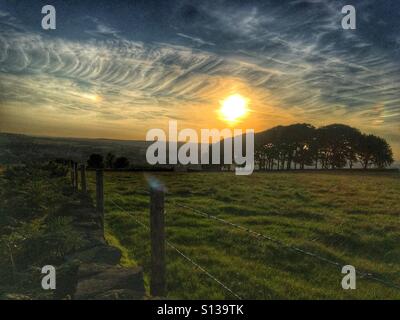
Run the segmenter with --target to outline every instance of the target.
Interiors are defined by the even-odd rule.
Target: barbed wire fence
[[[166,244],[177,253],[205,274],[212,280],[218,284],[221,287],[227,291],[233,296],[240,300],[242,299],[241,297],[221,281],[214,276],[203,267],[197,263],[191,258],[186,255],[173,244],[170,241],[166,240]],[[150,231],[150,228],[145,224],[136,218],[127,210],[123,208],[117,204],[112,200],[109,201],[115,206],[115,207],[124,212],[130,214],[135,222],[144,228],[148,231]]]
[[[282,241],[267,235],[259,233],[253,230],[237,224],[230,222],[226,220],[185,205],[177,204],[175,206],[191,210],[195,214],[200,215],[200,216],[220,222],[224,224],[243,231],[255,237],[260,240],[265,240],[270,241],[280,246],[300,254],[306,255],[326,263],[337,267],[341,269],[346,265],[324,257],[318,254],[299,248],[299,247],[290,245]],[[373,273],[360,270],[359,268],[356,268],[358,273],[362,278],[369,279],[387,286],[400,290],[400,286],[392,282],[376,277]]]
[[[346,264],[327,258],[319,254],[289,244],[281,240],[266,234],[260,233],[252,229],[216,216],[192,207],[175,200],[171,201],[166,201],[176,208],[181,208],[194,215],[218,222],[233,229],[239,230],[251,236],[260,241],[268,241],[280,247],[302,255],[307,256],[333,266],[341,270]],[[239,300],[243,298],[226,284],[211,273],[203,266],[177,248],[175,244],[171,243],[168,239],[164,239],[166,245],[184,259],[203,273],[231,295]],[[376,275],[376,273],[366,271],[356,267],[357,273],[362,279],[370,280],[390,288],[400,290],[400,285],[389,280],[384,279]],[[114,201],[110,199],[111,204],[116,208],[130,215],[134,220],[138,224],[146,230],[151,232],[151,227],[139,220],[134,213],[118,204]],[[103,188],[103,174],[96,174],[96,190],[96,196],[101,198],[96,201],[97,205],[101,205],[104,200]],[[151,196],[151,192],[144,190],[136,191],[142,195],[147,195]],[[159,207],[163,210],[158,213],[164,217],[164,203]],[[100,193],[97,189],[100,185]],[[161,285],[165,286],[165,282]],[[164,230],[161,231],[164,235]]]

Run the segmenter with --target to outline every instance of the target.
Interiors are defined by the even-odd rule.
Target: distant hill
[[[47,161],[51,159],[60,158],[71,159],[78,162],[85,162],[91,153],[98,153],[105,156],[109,151],[118,156],[125,156],[134,164],[144,164],[146,151],[151,142],[101,139],[71,138],[62,138],[38,137],[19,134],[0,133],[0,164],[14,164],[23,163],[29,161]]]

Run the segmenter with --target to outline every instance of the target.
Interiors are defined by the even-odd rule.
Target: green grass
[[[357,290],[342,290],[341,285],[342,274],[340,269],[305,255],[294,252],[268,241],[260,241],[242,231],[231,228],[216,221],[196,216],[189,210],[176,207],[176,203],[184,204],[246,227],[284,242],[316,253],[345,265],[350,264],[361,270],[372,272],[379,277],[400,285],[400,177],[396,173],[255,173],[250,176],[240,177],[230,173],[161,173],[154,175],[165,184],[168,190],[166,201],[166,231],[168,240],[184,253],[206,269],[240,296],[247,299],[400,299],[400,291],[369,280],[357,277]],[[149,215],[149,200],[147,183],[142,173],[105,172],[106,231],[124,250],[126,264],[129,260],[143,266],[148,282],[150,267],[150,245],[148,231],[136,223],[136,218],[148,225]],[[167,282],[168,298],[197,299],[233,299],[232,295],[172,250],[167,248]],[[124,212],[113,206],[111,200],[128,209],[129,213]],[[89,174],[89,185],[94,191],[94,174]]]

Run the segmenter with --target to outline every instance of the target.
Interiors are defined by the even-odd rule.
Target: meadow
[[[152,173],[151,177],[156,178],[166,186],[166,227],[167,239],[181,251],[244,299],[400,299],[400,290],[358,275],[356,290],[345,290],[340,286],[343,275],[340,268],[300,252],[288,249],[285,245],[298,247],[344,265],[351,264],[359,271],[367,272],[387,282],[400,286],[400,182],[398,173],[348,172],[338,172],[260,173],[239,177],[230,172],[206,173]],[[105,172],[105,210],[107,240],[123,249],[125,264],[138,264],[144,267],[147,284],[149,280],[150,264],[150,245],[149,232],[135,220],[149,225],[149,202],[148,187],[145,174],[129,172]],[[234,299],[233,295],[170,248],[167,248],[167,298],[194,299]],[[247,232],[195,214],[191,210],[177,205],[188,206],[245,227],[280,241],[286,245],[256,238]],[[90,191],[94,193],[94,173],[88,173]]]

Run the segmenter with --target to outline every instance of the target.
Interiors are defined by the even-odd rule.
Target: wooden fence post
[[[80,167],[81,177],[81,190],[84,194],[85,193],[87,192],[86,175],[86,171],[85,166],[83,163]]]
[[[74,171],[74,163],[71,159],[70,164],[70,168],[71,184],[73,188],[75,183],[74,180],[74,176],[75,178]]]
[[[74,187],[75,191],[78,191],[78,163],[75,162],[74,165],[74,173],[75,179],[74,183],[75,181]]]
[[[160,297],[165,296],[166,282],[165,277],[166,277],[165,254],[165,231],[164,202],[164,190],[159,188],[152,188],[150,195],[150,224],[151,246],[151,273],[150,294],[153,296],[158,296]]]
[[[104,196],[103,175],[103,170],[101,169],[97,169],[96,172],[96,211],[98,214],[100,218],[101,224],[104,231]]]

